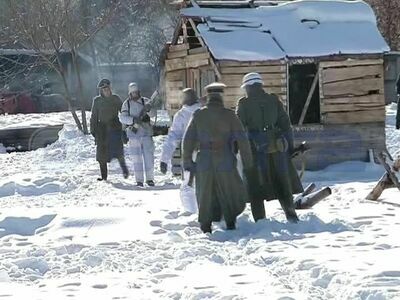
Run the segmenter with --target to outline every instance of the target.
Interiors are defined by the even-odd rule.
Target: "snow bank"
[[[339,54],[382,53],[390,50],[380,33],[377,27],[375,15],[370,6],[362,1],[322,1],[305,0],[288,2],[275,6],[260,7],[256,9],[220,9],[192,7],[181,10],[181,15],[189,17],[201,17],[207,20],[206,24],[200,24],[198,28],[215,58],[223,60],[255,61],[259,60],[278,59],[286,57],[306,57],[323,56]]]
[[[0,156],[0,193],[4,193],[0,200],[0,296],[10,299],[185,299],[302,299],[400,299],[399,221],[400,207],[398,189],[391,189],[384,192],[379,202],[366,201],[365,197],[384,171],[382,167],[367,163],[350,162],[332,166],[321,172],[306,172],[305,181],[315,181],[318,186],[329,184],[334,192],[331,196],[317,205],[313,210],[299,211],[300,223],[296,225],[287,223],[277,200],[266,203],[266,219],[257,223],[253,223],[249,206],[238,220],[236,231],[226,231],[224,222],[214,224],[215,232],[211,235],[201,233],[196,215],[183,212],[179,196],[179,181],[170,176],[164,177],[156,170],[156,188],[136,189],[133,178],[123,179],[117,162],[110,163],[110,177],[108,182],[97,182],[98,171],[93,138],[80,133],[72,126],[67,125],[60,133],[60,140],[46,148],[24,153],[13,153]],[[393,126],[395,106],[387,106],[387,125],[388,147],[393,152],[400,147],[399,133]],[[159,157],[164,136],[155,139],[157,157]],[[132,168],[132,157],[127,155],[128,166]],[[58,186],[55,190],[43,188],[52,184]]]

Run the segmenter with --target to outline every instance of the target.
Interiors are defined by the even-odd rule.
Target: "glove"
[[[191,172],[195,172],[196,166],[194,162],[192,161],[188,161],[190,162],[184,162],[183,165],[183,169],[186,171]]]
[[[165,175],[167,172],[167,164],[164,162],[160,162],[160,169],[161,173]]]
[[[151,111],[152,107],[151,104],[145,104],[144,106],[144,110],[147,112]]]
[[[141,119],[141,121],[145,123],[149,123],[150,121],[150,116],[147,114],[145,114]]]

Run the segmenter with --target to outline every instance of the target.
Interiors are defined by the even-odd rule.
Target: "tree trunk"
[[[86,114],[86,110],[85,106],[83,89],[80,71],[80,67],[78,62],[77,61],[76,53],[74,49],[71,52],[75,71],[77,76],[78,84],[78,92],[80,100],[82,120],[83,129],[83,133],[85,134],[89,134],[87,123]]]
[[[67,81],[65,77],[65,74],[62,69],[59,73],[62,79],[63,84],[65,91],[65,99],[67,102],[69,106],[69,109],[78,128],[78,130],[83,131],[82,125],[80,120],[76,113],[76,111],[73,105],[72,104],[72,99],[70,94],[68,85]]]

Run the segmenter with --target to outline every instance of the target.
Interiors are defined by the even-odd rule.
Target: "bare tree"
[[[175,8],[170,5],[173,0],[120,0],[120,4],[115,20],[104,28],[96,38],[95,46],[101,56],[105,61],[113,63],[118,62],[122,62],[143,61],[151,63],[157,70],[160,54],[165,44],[171,36],[177,21],[177,12]]]
[[[83,103],[83,92],[80,71],[80,67],[78,61],[78,50],[86,43],[95,36],[97,32],[107,24],[111,19],[118,4],[118,2],[109,1],[112,5],[103,10],[96,18],[91,19],[91,22],[82,23],[81,4],[79,0],[43,0],[27,1],[5,0],[8,16],[7,33],[9,37],[23,45],[27,49],[32,49],[44,63],[57,72],[61,79],[64,87],[65,97],[78,128],[86,134],[88,133],[85,110]],[[81,113],[82,121],[80,121],[76,113],[76,109],[72,103],[72,88],[67,79],[67,71],[65,65],[62,60],[66,52],[70,53],[74,67],[78,82],[78,93],[81,105]]]
[[[374,10],[377,16],[378,25],[380,30],[386,41],[389,45],[391,49],[396,51],[400,50],[400,0],[365,0],[370,4]]]

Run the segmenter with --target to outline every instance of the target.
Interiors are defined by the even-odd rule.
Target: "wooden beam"
[[[167,59],[181,58],[187,56],[187,50],[184,50],[180,51],[176,51],[168,52],[167,55]]]
[[[285,60],[262,61],[241,61],[223,60],[219,60],[218,63],[220,67],[241,67],[252,66],[256,67],[259,66],[279,66],[286,65],[286,64]]]
[[[383,93],[384,86],[384,82],[383,78],[367,78],[365,79],[360,79],[350,80],[338,82],[323,84],[323,91],[324,97],[328,96],[351,95],[357,96],[368,95],[372,91],[376,91]]]
[[[353,103],[355,104],[370,103],[385,104],[385,101],[384,94],[372,94],[370,95],[366,95],[351,97],[342,97],[342,96],[327,98],[322,97],[322,104],[326,105],[333,104],[349,104]]]
[[[325,124],[347,124],[364,123],[381,122],[385,122],[385,109],[378,109],[376,110],[359,111],[349,112],[336,112],[328,113],[324,114],[325,118]]]
[[[236,67],[225,67],[221,68],[221,73],[224,74],[240,74],[245,75],[245,74],[250,72],[267,73],[271,73],[286,74],[286,66],[284,65],[280,65],[276,66],[257,66],[259,67],[252,66],[242,67],[244,66]]]
[[[383,65],[369,65],[367,66],[356,66],[352,67],[334,68],[329,68],[323,69],[322,74],[323,83],[329,83],[348,80],[355,79],[359,79],[367,77],[383,77]]]
[[[380,109],[384,110],[385,108],[385,104],[378,103],[374,102],[370,103],[365,103],[357,104],[353,103],[349,104],[343,104],[327,105],[325,104],[321,105],[321,113],[336,112],[343,112],[358,111],[375,110]]]
[[[301,115],[299,121],[298,125],[302,125],[304,121],[309,106],[312,98],[314,94],[317,84],[319,80],[319,68],[313,80],[313,81],[308,95]]]
[[[187,44],[178,44],[176,45],[170,45],[168,49],[169,52],[182,51],[187,50],[189,49],[189,45]]]
[[[196,36],[197,36],[200,43],[201,43],[202,47],[206,47],[207,49],[207,46],[201,36],[201,35],[198,30],[196,25],[193,20],[189,18],[189,21],[192,27],[195,32]],[[222,77],[218,67],[216,66],[214,61],[212,57],[209,60],[211,65],[213,68],[216,74],[218,79],[219,79]]]
[[[323,68],[335,67],[354,66],[373,65],[383,65],[383,59],[366,59],[360,60],[356,59],[352,59],[350,60],[338,61],[334,61],[320,62],[320,66]]]

